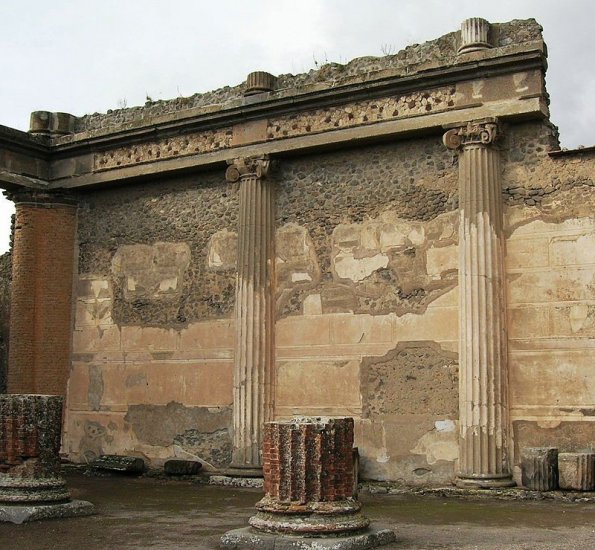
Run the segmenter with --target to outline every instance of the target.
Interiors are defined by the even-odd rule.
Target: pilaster
[[[460,332],[459,355],[460,366],[459,399],[460,429],[458,486],[497,487],[514,485],[509,468],[507,448],[508,416],[508,383],[504,270],[504,240],[502,222],[500,156],[495,144],[499,134],[498,123],[494,120],[484,120],[449,130],[444,136],[444,142],[447,147],[459,152],[459,192],[460,214],[459,240]]]
[[[267,177],[270,160],[266,157],[237,159],[231,162],[226,172],[226,179],[231,182],[240,181],[240,211],[238,233],[238,250],[235,318],[236,326],[234,368],[234,389],[233,416],[234,444],[232,468],[249,472],[262,468],[261,444],[264,423],[272,419],[274,398],[273,370],[274,360],[274,299],[273,292],[274,270],[274,187]]]

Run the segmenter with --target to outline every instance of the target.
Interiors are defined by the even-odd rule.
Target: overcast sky
[[[393,53],[413,43],[424,42],[458,29],[463,18],[479,16],[494,22],[533,17],[542,25],[549,52],[548,89],[551,96],[551,120],[560,127],[562,146],[595,145],[593,126],[595,118],[595,49],[593,45],[595,0],[220,0],[216,1],[188,0],[0,0],[0,124],[27,131],[31,110],[63,111],[78,115],[143,104],[148,96],[155,100],[192,94],[242,82],[250,71],[265,70],[274,74],[303,72],[329,61],[345,63],[355,57]],[[12,204],[4,198],[0,199],[0,253],[7,251]]]

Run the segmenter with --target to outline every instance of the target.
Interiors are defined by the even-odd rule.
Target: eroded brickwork
[[[8,392],[13,393],[36,393],[65,395],[70,368],[71,356],[72,298],[75,249],[76,207],[72,205],[55,203],[51,200],[43,205],[24,198],[28,202],[17,202],[12,259],[12,274]]]
[[[60,476],[60,459],[59,455],[63,401],[63,397],[36,395],[0,395],[0,503],[18,503],[64,501],[70,498],[64,481]]]

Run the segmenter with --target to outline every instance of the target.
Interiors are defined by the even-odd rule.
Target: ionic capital
[[[270,158],[266,155],[254,157],[239,158],[227,161],[228,165],[225,175],[227,181],[232,183],[242,179],[251,177],[262,178],[266,177],[268,173],[270,165]]]
[[[500,135],[499,126],[497,120],[493,119],[488,121],[468,122],[466,125],[451,129],[446,132],[443,137],[443,143],[448,149],[455,150],[459,150],[468,145],[490,145],[494,143]]]

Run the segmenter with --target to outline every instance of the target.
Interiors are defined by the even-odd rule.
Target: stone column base
[[[64,479],[57,476],[50,478],[25,478],[4,476],[0,475],[0,505],[7,504],[20,504],[25,505],[28,503],[49,503],[69,501],[70,495]]]
[[[484,477],[480,476],[472,476],[466,477],[459,474],[455,481],[457,487],[465,489],[497,489],[517,486],[515,482],[510,474],[503,474],[500,476],[489,475]]]
[[[89,502],[80,500],[73,500],[68,502],[46,504],[12,505],[0,504],[0,522],[8,522],[18,524],[41,520],[89,516],[95,513],[95,506]]]
[[[250,549],[269,550],[364,550],[395,542],[396,538],[395,533],[391,530],[372,527],[363,532],[346,536],[332,537],[306,537],[258,532],[250,528],[243,528],[230,531],[221,536],[220,547],[225,549],[238,550]]]
[[[361,503],[351,498],[342,501],[322,502],[313,502],[304,504],[281,502],[266,496],[256,504],[257,514],[249,519],[250,526],[260,531],[271,533],[289,534],[305,536],[334,536],[339,535],[346,536],[352,533],[361,532],[371,525],[369,519],[361,513]]]
[[[222,474],[229,477],[236,478],[263,478],[263,472],[262,468],[255,468],[253,467],[247,468],[231,465],[228,469],[223,470]]]

